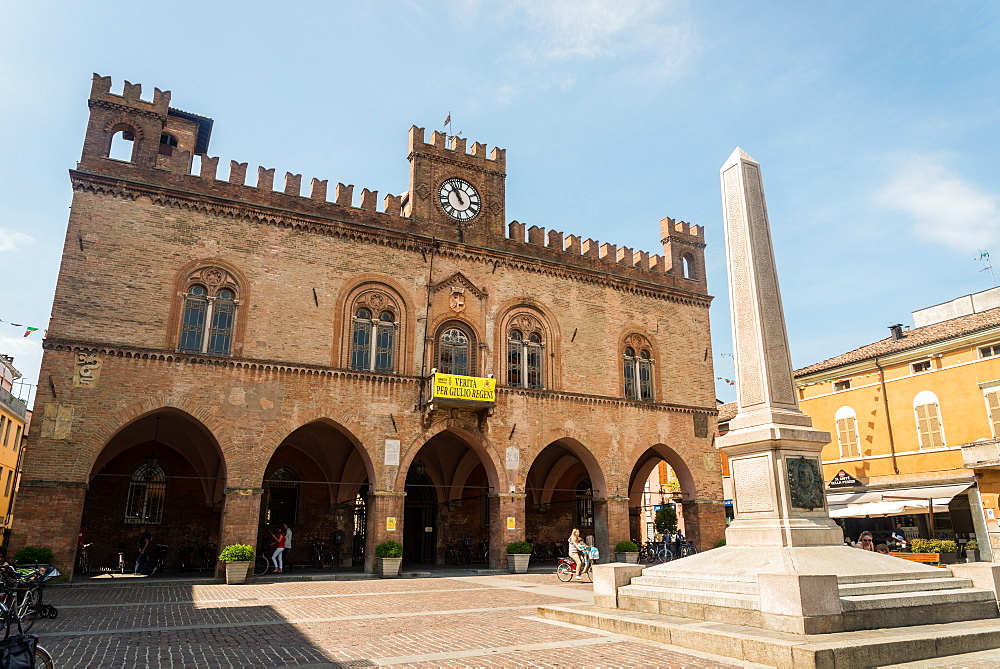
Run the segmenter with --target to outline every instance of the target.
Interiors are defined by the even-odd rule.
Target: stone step
[[[704,591],[722,592],[751,595],[757,594],[758,590],[756,579],[743,581],[708,579],[683,578],[660,576],[649,576],[643,575],[632,579],[630,585],[637,586]]]
[[[650,587],[638,585],[630,585],[619,588],[618,597],[630,597],[669,602],[680,602],[690,604],[706,604],[731,608],[741,608],[755,610],[759,609],[759,597],[755,594],[747,594],[715,591],[714,592],[676,588],[666,589],[658,587]]]
[[[954,590],[972,587],[972,581],[964,578],[951,577],[951,578],[930,579],[844,584],[839,585],[840,596],[870,595],[943,590]]]
[[[752,627],[671,616],[584,606],[575,607],[550,605],[538,608],[539,617],[729,657],[739,660],[786,668],[803,669],[843,667],[867,667],[917,661],[960,652],[972,652],[1000,647],[1000,619],[987,619],[880,629],[877,633],[867,630],[829,634],[803,635],[756,629]]]
[[[996,604],[995,595],[990,591],[968,587],[960,589],[889,593],[843,596],[840,598],[844,612],[852,611],[882,609],[899,609],[925,606],[932,607],[941,607],[954,604],[966,604],[983,602]]]
[[[844,575],[839,576],[838,581],[841,585],[848,584],[853,584],[913,580],[932,580],[942,578],[947,578],[952,576],[951,572],[945,569],[937,567],[929,567],[927,571],[903,571],[896,573],[882,573],[882,572],[866,574]],[[918,565],[924,567],[927,565]]]

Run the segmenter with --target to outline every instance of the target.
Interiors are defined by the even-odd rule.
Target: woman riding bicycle
[[[583,556],[583,552],[588,545],[581,539],[579,529],[574,528],[568,540],[568,549],[569,557],[576,563],[576,571],[575,580],[582,580],[581,575],[590,568],[590,561]]]

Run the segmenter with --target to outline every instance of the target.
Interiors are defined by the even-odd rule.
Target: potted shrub
[[[532,549],[531,545],[526,541],[517,541],[508,543],[506,550],[511,573],[527,573],[529,563]]]
[[[15,564],[22,565],[45,566],[49,564],[53,561],[54,557],[53,551],[47,547],[26,546],[15,554],[14,558]]]
[[[630,540],[624,540],[617,543],[615,548],[616,558],[618,562],[634,563],[638,562],[639,547],[636,543]]]
[[[386,541],[376,546],[375,551],[375,555],[378,559],[378,563],[379,573],[382,578],[395,578],[400,575],[402,556],[402,548],[401,544],[395,541]]]
[[[957,560],[957,543],[951,540],[927,539],[916,538],[910,542],[911,550],[916,553],[938,553],[938,562],[944,564],[954,564]]]
[[[965,544],[966,558],[967,562],[979,562],[979,555],[980,551],[978,542],[975,540],[970,540]]]
[[[252,546],[240,544],[225,546],[218,559],[225,564],[226,584],[242,584],[246,582],[250,568],[255,559],[255,552]]]

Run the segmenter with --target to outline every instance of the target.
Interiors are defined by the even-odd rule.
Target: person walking
[[[293,535],[292,528],[287,523],[283,523],[281,526],[285,534],[285,550],[283,554],[283,561],[291,566],[290,557],[290,551],[292,547],[292,541]]]
[[[275,549],[272,557],[272,561],[275,573],[283,573],[283,562],[282,555],[286,546],[286,535],[284,529],[278,526],[276,535],[273,531],[271,534],[275,541]]]
[[[152,547],[152,535],[145,526],[139,526],[140,533],[139,540],[139,552],[134,569],[134,574],[138,575],[143,573],[150,568],[149,557],[150,551]]]

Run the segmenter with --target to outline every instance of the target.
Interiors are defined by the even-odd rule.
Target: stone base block
[[[955,654],[1000,648],[1000,622],[997,618],[894,628],[821,634],[794,634],[734,624],[596,607],[542,606],[537,611],[541,618],[574,624],[761,664],[792,669],[833,669],[841,667],[867,667],[916,661]]]

